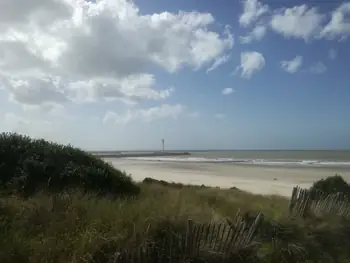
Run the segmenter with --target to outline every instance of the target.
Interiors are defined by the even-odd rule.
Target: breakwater
[[[105,158],[115,158],[136,157],[155,157],[176,156],[187,156],[191,154],[188,152],[179,152],[159,151],[139,152],[131,152],[111,151],[103,151],[99,152],[95,151],[90,151],[91,154],[98,157]]]

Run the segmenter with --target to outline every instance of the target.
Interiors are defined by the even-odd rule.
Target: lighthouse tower
[[[162,139],[162,151],[164,151],[164,139]]]

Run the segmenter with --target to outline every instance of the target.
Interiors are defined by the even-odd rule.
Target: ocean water
[[[254,159],[277,160],[286,160],[290,161],[301,160],[308,160],[331,161],[350,161],[350,150],[286,150],[243,150],[239,151],[191,151],[191,156],[195,157],[212,158],[224,158],[247,159]]]
[[[285,151],[281,150],[259,151],[190,151],[190,156],[156,157],[128,157],[125,159],[135,160],[173,162],[191,162],[214,163],[227,163],[251,165],[279,166],[316,167],[333,167],[350,168],[350,150],[346,151],[347,150],[338,151],[334,150],[318,151],[302,150],[304,151]]]

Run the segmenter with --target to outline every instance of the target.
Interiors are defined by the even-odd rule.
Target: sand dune
[[[138,181],[142,181],[145,177],[149,177],[160,180],[170,181],[187,184],[202,184],[215,187],[225,188],[236,187],[243,190],[258,194],[273,194],[285,196],[291,196],[292,188],[296,185],[303,187],[309,187],[316,180],[339,173],[347,180],[350,181],[350,170],[336,168],[332,169],[312,168],[297,168],[275,167],[264,167],[234,164],[219,164],[197,163],[178,163],[152,162],[109,158],[105,159],[119,169],[124,170],[131,174],[134,180]]]

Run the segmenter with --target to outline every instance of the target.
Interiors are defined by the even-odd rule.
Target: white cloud
[[[240,41],[242,44],[246,44],[252,42],[253,40],[257,40],[258,41],[262,39],[265,35],[267,30],[266,26],[261,25],[257,25],[248,35],[241,37],[240,36]]]
[[[241,62],[240,66],[237,67],[236,70],[237,71],[241,70],[241,77],[246,78],[251,78],[253,74],[261,70],[265,65],[265,60],[262,54],[258,52],[252,51],[254,52],[242,52],[241,55]]]
[[[210,68],[207,69],[207,73],[209,73],[209,72],[214,70],[223,64],[227,63],[229,61],[230,57],[230,55],[226,55],[222,56],[216,59]]]
[[[325,37],[331,39],[338,38],[342,41],[350,36],[350,2],[347,3],[344,3],[340,5],[337,9],[332,12],[332,16],[330,21],[329,22],[323,29],[320,36]]]
[[[110,100],[121,100],[125,102],[134,103],[140,99],[159,100],[166,99],[174,92],[174,88],[163,89],[159,91],[152,88],[156,83],[155,76],[148,74],[140,74],[138,75],[130,75],[121,79],[95,79],[84,81],[69,83],[68,88],[71,99],[83,102],[94,102],[101,99]]]
[[[226,88],[222,90],[222,94],[224,95],[228,95],[232,93],[233,93],[234,90],[231,88]]]
[[[321,74],[327,71],[327,67],[325,66],[323,62],[319,61],[317,62],[312,65],[311,66],[309,70],[311,73],[316,74]]]
[[[76,116],[68,113],[66,109],[63,105],[56,103],[45,103],[39,106],[37,105],[23,105],[23,108],[25,112],[27,112],[32,115],[36,115],[45,114],[51,117],[58,118],[63,118],[67,120],[70,119],[70,120],[75,119]]]
[[[329,59],[333,60],[336,59],[337,55],[337,51],[334,49],[330,49],[328,53],[328,55]]]
[[[280,34],[284,35],[286,37],[303,38],[301,39],[308,40],[317,36],[322,31],[321,25],[324,19],[324,15],[320,14],[316,8],[308,8],[308,6],[304,4],[304,5],[297,6],[290,8],[281,9],[276,11],[272,18],[270,23],[273,30]]]
[[[26,79],[20,79],[13,77],[3,78],[2,84],[10,91],[10,99],[21,104],[26,105],[41,105],[49,103],[61,103],[66,101],[67,99],[62,86],[59,79],[54,79],[49,76],[38,78],[27,77]]]
[[[250,25],[254,22],[264,14],[268,12],[268,6],[263,4],[257,0],[244,0],[243,3],[243,13],[240,15],[239,20],[240,25],[246,27]]]
[[[152,68],[158,68],[169,73],[176,72],[185,67],[197,70],[211,64],[216,67],[224,62],[225,55],[233,47],[233,36],[227,26],[220,33],[209,29],[216,21],[209,13],[190,12],[142,14],[133,2],[125,0],[76,1],[60,0],[41,0],[25,1],[15,0],[7,2],[0,12],[0,75],[1,83],[9,92],[13,100],[21,103],[42,105],[46,102],[81,101],[94,101],[108,99],[118,99],[130,103],[143,99],[154,100],[164,99],[170,96],[173,89],[156,89],[155,77],[148,70]],[[21,92],[13,86],[14,78],[17,86],[22,83]]]
[[[43,25],[44,23],[48,23],[52,22],[52,17],[59,18],[63,19],[68,18],[72,15],[72,10],[69,5],[66,4],[66,1],[44,0],[33,0],[29,1],[15,0],[9,1],[4,1],[1,6],[0,13],[0,28],[4,26],[10,27],[30,23]]]
[[[297,56],[293,59],[288,61],[288,60],[281,61],[281,66],[283,69],[285,71],[289,73],[294,73],[298,71],[302,64],[303,59],[302,58],[301,56]]]
[[[185,110],[184,106],[180,104],[172,105],[167,104],[163,104],[160,106],[147,109],[139,109],[131,110],[129,109],[126,113],[121,115],[110,111],[105,114],[103,121],[105,123],[111,122],[115,123],[124,124],[128,123],[132,121],[139,120],[145,122],[150,122],[156,120],[162,119],[169,118],[177,119]]]
[[[48,63],[43,57],[37,56],[36,51],[29,46],[26,41],[16,38],[16,36],[12,36],[12,37],[8,34],[0,34],[0,70],[14,74],[39,74],[42,68],[49,67]]]

